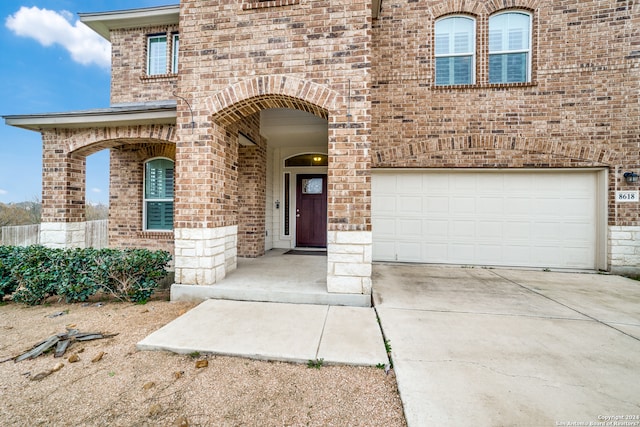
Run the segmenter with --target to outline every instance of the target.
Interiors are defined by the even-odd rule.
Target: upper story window
[[[438,20],[435,25],[435,77],[436,85],[458,85],[475,83],[475,20],[469,17],[461,16],[453,16]]]
[[[177,34],[173,34],[172,56],[172,73],[178,73],[178,60],[179,40],[179,35]]]
[[[179,38],[178,34],[174,34],[170,37],[166,34],[148,36],[147,41],[147,75],[161,75],[169,73],[177,73],[178,67],[178,60]],[[169,57],[171,61],[169,70]],[[167,41],[171,39],[171,44]],[[169,52],[168,48],[171,48],[171,52]]]
[[[531,14],[518,11],[497,14],[489,18],[489,83],[518,83],[531,81]]]
[[[145,162],[145,169],[144,200],[144,225],[145,230],[173,230],[173,225],[174,163],[172,160],[164,158],[156,158]]]

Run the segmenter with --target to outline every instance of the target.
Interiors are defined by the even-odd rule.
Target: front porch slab
[[[337,293],[327,291],[327,257],[315,255],[287,255],[285,249],[272,249],[260,258],[238,258],[238,268],[230,273],[221,281],[211,286],[180,284],[173,284],[171,288],[171,301],[203,301],[209,299],[217,299],[323,305],[365,307],[371,307],[371,296],[367,294]]]
[[[271,360],[277,360],[306,363],[310,360],[322,359],[326,363],[371,366],[388,362],[382,334],[373,308],[351,307],[335,307],[322,305],[288,304],[216,300],[208,300],[147,337],[136,345],[141,350],[166,350],[184,354],[195,352]]]

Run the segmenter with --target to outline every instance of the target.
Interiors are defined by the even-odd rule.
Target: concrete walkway
[[[380,328],[373,308],[222,300],[211,299],[204,302],[138,343],[138,348],[144,350],[167,350],[184,354],[195,352],[219,354],[261,359],[290,361],[306,363],[310,360],[323,359],[324,363],[374,366],[388,361]]]
[[[410,427],[435,426],[511,426],[640,425],[640,282],[616,276],[516,270],[377,264],[374,268],[374,302],[385,336],[390,340],[392,358],[407,422]]]

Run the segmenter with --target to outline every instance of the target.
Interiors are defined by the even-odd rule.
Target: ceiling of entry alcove
[[[303,111],[283,108],[278,108],[274,109],[268,109],[261,111],[261,134],[267,138],[269,146],[273,147],[290,146],[305,147],[317,145],[327,145],[328,137],[328,125],[327,120]]]

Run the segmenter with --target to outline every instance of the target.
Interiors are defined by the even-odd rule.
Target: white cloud
[[[1,188],[0,189],[0,195],[7,195],[9,192],[8,191]]]
[[[34,39],[44,46],[49,46],[56,44],[63,46],[70,54],[73,60],[84,65],[94,63],[102,67],[110,67],[110,43],[78,20],[73,21],[74,15],[67,11],[54,11],[46,9],[41,9],[35,6],[30,8],[23,6],[14,14],[6,18],[5,26],[17,35]]]
[[[103,191],[99,188],[95,187],[90,189],[92,190],[91,191],[94,193],[100,193]]]

